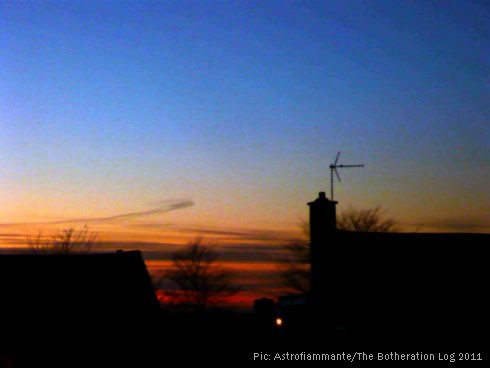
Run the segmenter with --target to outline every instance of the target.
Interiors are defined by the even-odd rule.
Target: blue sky
[[[335,187],[340,209],[380,206],[407,230],[436,231],[489,231],[490,227],[490,123],[490,23],[490,6],[484,1],[132,1],[0,1],[0,44],[4,51],[0,57],[0,200],[2,224],[116,216],[151,209],[151,203],[163,200],[190,200],[195,206],[148,218],[147,222],[220,229],[294,230],[307,215],[306,203],[323,190],[329,192],[329,165],[338,151],[342,151],[341,163],[366,163],[366,168],[341,171],[343,181]]]

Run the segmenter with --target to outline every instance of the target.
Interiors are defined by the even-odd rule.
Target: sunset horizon
[[[307,204],[324,191],[330,197],[332,174],[338,216],[347,211],[379,208],[383,217],[394,219],[399,233],[490,233],[490,171],[489,6],[483,1],[437,3],[396,1],[221,1],[33,1],[21,2],[0,0],[0,43],[5,51],[0,60],[0,254],[29,251],[29,238],[86,226],[99,237],[98,251],[141,250],[151,274],[160,273],[172,253],[198,237],[217,247],[224,265],[238,272],[249,304],[255,295],[276,298],[284,292],[277,275],[285,243],[305,237],[301,225],[309,220]],[[360,164],[364,167],[338,169],[339,178],[329,170],[340,151],[339,165]]]
[[[48,238],[67,229],[81,230],[84,226],[97,237],[96,245],[90,252],[99,253],[138,250],[142,252],[148,271],[152,277],[157,277],[173,266],[170,261],[171,255],[201,238],[204,245],[211,247],[216,251],[220,265],[232,271],[236,277],[235,281],[241,291],[222,306],[251,312],[254,300],[263,297],[277,300],[280,296],[298,293],[284,285],[280,275],[284,260],[288,255],[284,247],[296,240],[306,240],[302,224],[308,224],[306,206],[304,217],[290,228],[250,228],[240,227],[226,228],[218,226],[201,226],[195,223],[182,224],[155,221],[169,217],[171,211],[185,211],[196,204],[190,200],[168,200],[159,202],[159,206],[138,212],[121,213],[102,217],[54,220],[41,222],[8,223],[0,224],[1,234],[1,243],[0,254],[33,254],[29,242],[38,235]],[[484,228],[469,227],[469,231],[455,231],[450,227],[443,229],[436,227],[425,231],[421,228],[404,227],[397,223],[397,232],[406,233],[435,233],[488,234]]]

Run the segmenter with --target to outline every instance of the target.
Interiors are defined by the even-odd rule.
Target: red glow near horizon
[[[219,304],[220,307],[230,308],[247,309],[252,309],[254,300],[262,296],[255,293],[247,292],[241,292],[228,298],[224,302]],[[172,290],[171,294],[167,293],[163,290],[156,290],[156,294],[158,300],[162,306],[176,306],[183,302],[186,296],[179,297],[179,294],[186,294],[183,292],[180,293],[178,290]],[[213,297],[210,301],[212,306],[214,303]]]
[[[281,285],[278,275],[278,267],[279,263],[269,262],[243,262],[237,261],[229,262],[222,262],[222,265],[234,272],[236,276],[235,283],[241,290],[236,294],[227,298],[226,302],[223,306],[241,309],[253,309],[254,300],[262,297],[275,298],[280,295],[284,295],[291,291]],[[147,260],[146,263],[151,275],[158,275],[165,269],[171,266],[171,261],[165,260]],[[162,291],[157,291],[157,296],[162,304],[173,304],[177,302],[170,296]]]

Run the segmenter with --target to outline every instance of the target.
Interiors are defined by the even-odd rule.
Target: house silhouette
[[[57,255],[53,254],[31,255],[0,255],[0,317],[2,321],[0,340],[0,352],[16,354],[24,359],[30,359],[39,364],[42,356],[48,356],[51,365],[55,356],[59,362],[65,357],[87,358],[110,350],[110,346],[119,346],[118,355],[124,357],[125,347],[127,353],[139,345],[147,344],[149,327],[155,320],[155,316],[161,311],[140,251],[118,252],[113,253]],[[74,362],[70,362],[65,366],[73,366]]]
[[[487,254],[490,241],[490,234],[434,233],[376,233],[341,231],[336,228],[336,202],[328,199],[324,192],[320,192],[318,198],[308,203],[310,215],[311,288],[309,295],[284,298],[279,298],[279,310],[284,319],[283,336],[280,346],[311,348],[328,346],[382,349],[388,347],[401,349],[451,347],[489,350],[490,342],[490,297],[488,291],[490,271]]]
[[[315,201],[308,203],[310,210],[311,254],[311,291],[310,300],[316,315],[324,316],[322,320],[333,329],[340,327],[365,332],[371,331],[373,335],[384,336],[386,341],[395,337],[407,339],[415,336],[418,341],[432,342],[434,338],[456,343],[473,339],[479,342],[481,337],[488,333],[490,310],[488,289],[489,283],[489,271],[487,255],[490,238],[488,234],[426,233],[370,233],[339,231],[336,227],[336,202],[328,200],[323,192]]]

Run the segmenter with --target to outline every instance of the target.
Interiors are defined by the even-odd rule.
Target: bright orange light
[[[275,322],[277,327],[281,327],[283,325],[283,321],[282,318],[276,318]]]

